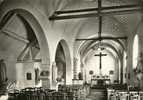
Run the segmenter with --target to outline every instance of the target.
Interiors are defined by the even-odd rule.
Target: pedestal
[[[42,87],[45,88],[50,88],[50,82],[51,84],[50,79],[50,73],[49,66],[47,64],[43,64],[41,68],[41,70],[40,77],[39,77],[42,82],[40,83],[42,83]]]

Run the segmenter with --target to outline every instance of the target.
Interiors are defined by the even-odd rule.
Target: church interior
[[[143,0],[0,0],[0,100],[143,100],[143,27]]]

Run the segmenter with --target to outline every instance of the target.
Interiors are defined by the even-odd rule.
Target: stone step
[[[108,98],[104,96],[89,96],[88,95],[87,100],[106,100]]]
[[[107,91],[102,89],[91,89],[90,94],[88,95],[86,100],[107,100]]]

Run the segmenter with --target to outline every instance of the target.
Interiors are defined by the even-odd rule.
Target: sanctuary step
[[[90,93],[87,97],[88,98],[84,100],[107,100],[107,90],[105,89],[92,89],[91,88]]]
[[[58,90],[58,91],[65,92],[70,92],[74,93],[74,100],[87,100],[86,97],[88,94],[89,96],[90,85],[59,85]]]

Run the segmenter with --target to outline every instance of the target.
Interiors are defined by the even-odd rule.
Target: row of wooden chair
[[[65,92],[52,90],[40,88],[25,88],[27,89],[23,89],[19,91],[17,90],[13,92],[15,93],[9,93],[9,100],[75,100],[74,93],[72,92]]]
[[[141,91],[121,91],[115,90],[117,91],[112,92],[109,96],[108,100],[143,100],[143,92]]]
[[[59,91],[65,92],[69,92],[74,93],[75,100],[80,100],[78,99],[85,98],[89,93],[89,88],[91,87],[87,87],[82,85],[59,85],[58,90]]]

